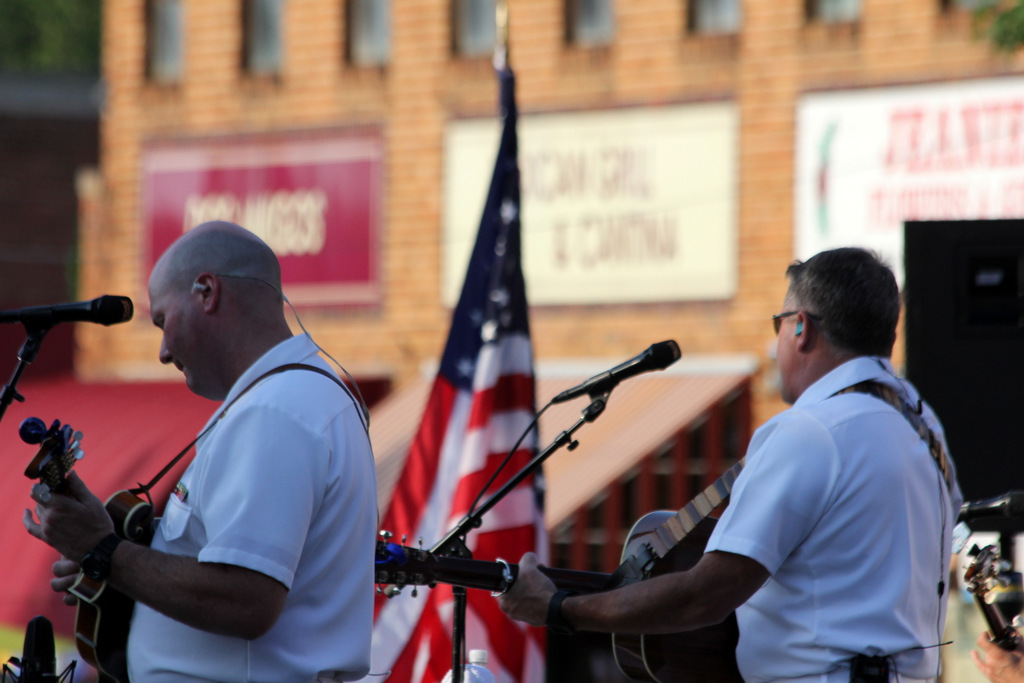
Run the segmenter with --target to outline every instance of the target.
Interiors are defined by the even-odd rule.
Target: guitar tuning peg
[[[43,504],[47,503],[52,497],[51,488],[46,484],[42,482],[38,482],[33,485],[30,494],[32,498]]]
[[[388,541],[393,537],[393,533],[389,531],[385,530],[379,530],[378,535],[386,541]]]
[[[33,444],[41,443],[46,433],[47,429],[44,422],[39,417],[29,417],[22,422],[19,428],[19,435],[22,441],[26,443]]]
[[[83,432],[79,431],[75,431],[73,437],[74,441],[79,442],[83,439],[84,435]]]
[[[415,598],[418,597],[418,588],[414,587],[411,592],[411,597]]]
[[[75,460],[81,460],[84,456],[84,451],[76,444],[71,451],[73,456]]]

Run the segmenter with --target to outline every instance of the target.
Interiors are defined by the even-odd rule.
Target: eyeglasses
[[[802,311],[796,310],[792,310],[773,315],[771,318],[775,334],[778,335],[781,327],[782,319],[795,315]],[[815,321],[820,320],[820,316],[806,311],[804,313],[810,320]]]
[[[773,315],[772,318],[772,322],[775,334],[778,335],[780,331],[782,320],[787,317],[798,314],[800,311],[795,310],[791,311],[788,311]]]

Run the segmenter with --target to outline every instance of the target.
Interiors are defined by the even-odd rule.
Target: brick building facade
[[[390,52],[384,65],[358,66],[349,56],[346,1],[324,0],[281,2],[280,71],[268,76],[245,69],[245,5],[241,0],[180,1],[182,41],[179,77],[169,82],[154,78],[147,66],[147,19],[157,3],[108,0],[104,10],[104,76],[108,93],[102,121],[101,204],[81,232],[81,292],[125,292],[145,302],[140,184],[143,145],[157,141],[212,141],[235,135],[371,126],[382,131],[384,179],[379,238],[382,295],[376,307],[304,315],[307,326],[359,376],[388,376],[398,388],[418,375],[422,363],[436,359],[447,329],[449,309],[441,302],[444,136],[451,121],[495,115],[496,85],[489,56],[461,56],[453,48],[453,4],[447,0],[404,0],[390,5]],[[794,258],[794,165],[797,99],[806,92],[968,79],[1019,72],[1020,58],[998,55],[972,32],[969,12],[936,0],[865,1],[852,22],[815,19],[813,3],[747,0],[734,30],[700,33],[684,0],[613,3],[614,29],[603,45],[583,45],[567,39],[568,6],[560,0],[514,0],[509,3],[510,51],[522,116],[722,102],[734,104],[738,122],[735,138],[735,295],[725,299],[533,307],[532,326],[538,360],[585,357],[626,358],[660,338],[676,338],[686,354],[754,354],[770,370],[771,331],[767,321],[785,293],[784,267]],[[156,333],[142,314],[127,330],[81,330],[78,369],[83,377],[129,377],[152,375]],[[755,424],[780,409],[769,381],[755,383]],[[696,169],[709,160],[687,159]]]

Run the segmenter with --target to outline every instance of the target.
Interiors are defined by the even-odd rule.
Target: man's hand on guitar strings
[[[37,502],[34,511],[26,509],[23,515],[23,523],[29,534],[55,548],[66,558],[80,559],[91,550],[107,535],[114,531],[113,523],[102,502],[92,494],[73,470],[66,477],[68,487],[66,493],[58,494],[52,493],[48,497],[37,494],[32,498]]]
[[[552,596],[556,591],[556,586],[552,581],[538,570],[537,556],[529,551],[520,559],[517,578],[512,587],[498,598],[500,608],[513,619],[525,622],[533,626],[545,626],[548,605]]]
[[[971,657],[978,669],[994,683],[1021,683],[1024,679],[1024,656],[1019,650],[1011,651],[1004,650],[990,640],[988,633],[982,633],[976,641],[984,656],[980,655],[977,650],[971,650]]]

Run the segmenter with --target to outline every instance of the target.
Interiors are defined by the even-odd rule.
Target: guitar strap
[[[287,370],[304,370],[316,372],[330,379],[339,385],[351,398],[351,394],[340,379],[332,373],[315,366],[299,363],[291,363],[276,367],[259,376],[241,391],[232,401],[225,405],[218,416],[197,436],[180,451],[155,477],[145,484],[129,490],[130,493],[137,496],[144,495],[150,500],[149,491],[190,451],[194,445],[216,425],[226,414],[229,408],[251,389],[263,380],[271,376]]]
[[[651,536],[650,542],[642,549],[623,562],[613,575],[623,579],[637,579],[646,576],[656,560],[666,555],[668,551],[683,539],[721,503],[728,498],[733,484],[745,462],[745,458],[739,461],[718,480],[684,507],[665,521]],[[951,475],[948,458],[941,441],[927,425],[922,417],[920,406],[916,410],[893,389],[880,383],[870,380],[859,383],[836,392],[833,396],[854,392],[870,394],[892,405],[908,422],[928,445],[933,458],[946,483],[947,487],[951,487]]]
[[[941,441],[928,426],[923,418],[920,400],[916,409],[901,397],[895,389],[874,381],[869,380],[851,386],[837,392],[833,396],[854,392],[872,395],[892,405],[908,422],[928,446],[931,454],[946,483],[947,488],[951,488],[952,484],[948,457]]]

